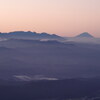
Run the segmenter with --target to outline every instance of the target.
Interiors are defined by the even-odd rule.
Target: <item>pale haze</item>
[[[53,33],[56,34],[64,36],[74,36],[80,33],[84,32],[88,32],[97,37],[100,37],[100,0],[0,0],[0,32],[20,31],[30,31],[43,32],[47,32],[53,34]]]

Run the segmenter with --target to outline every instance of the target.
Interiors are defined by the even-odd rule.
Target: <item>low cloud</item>
[[[0,41],[5,41],[9,39],[4,38],[0,38]]]
[[[41,80],[59,80],[57,78],[45,77],[47,76],[40,75],[36,75],[32,77],[33,76],[21,75],[14,75],[13,77],[19,80],[24,81],[28,81]]]

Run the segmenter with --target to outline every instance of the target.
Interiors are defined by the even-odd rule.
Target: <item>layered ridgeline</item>
[[[44,33],[39,33],[28,31],[27,32],[23,31],[17,31],[13,32],[5,33],[0,33],[0,37],[3,38],[10,38],[23,39],[50,39],[54,40],[52,39],[57,40],[63,40],[64,38],[60,36],[54,34],[50,34],[43,32]]]
[[[46,41],[51,40],[64,41],[62,42],[69,41],[77,42],[88,43],[99,43],[100,45],[100,39],[98,38],[96,38],[89,33],[87,32],[82,33],[74,37],[64,37],[54,34],[50,34],[43,32],[44,33],[39,33],[28,31],[24,32],[26,31],[16,31],[14,32],[4,33],[0,33],[0,41],[7,39],[26,39],[30,40],[28,39],[33,40],[41,40]]]

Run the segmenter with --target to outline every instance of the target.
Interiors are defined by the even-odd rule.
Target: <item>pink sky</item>
[[[44,32],[53,33],[64,36],[74,36],[80,33],[84,32],[88,32],[97,37],[100,37],[100,0],[0,0],[0,30],[1,32],[18,31],[22,30],[23,31],[29,31]]]

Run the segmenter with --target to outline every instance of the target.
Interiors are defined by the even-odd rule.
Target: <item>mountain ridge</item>
[[[53,40],[58,39],[63,40],[64,38],[58,35],[54,34],[49,34],[44,32],[42,33],[33,32],[29,31],[13,31],[15,32],[4,33],[0,33],[0,37],[7,38],[25,38],[38,39],[55,39]]]

